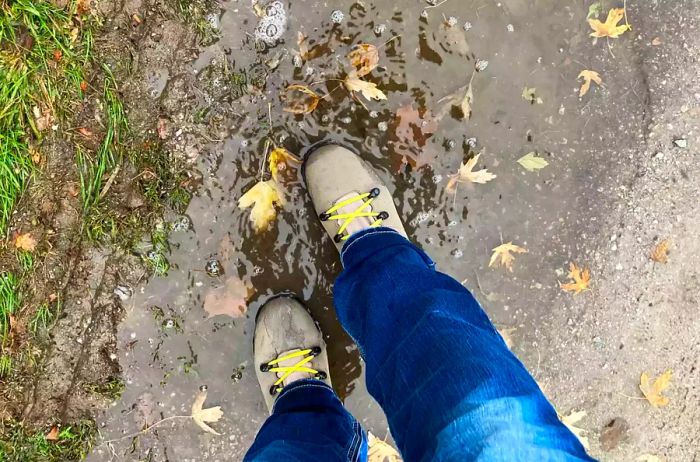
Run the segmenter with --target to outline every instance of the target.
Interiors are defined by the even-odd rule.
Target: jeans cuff
[[[363,230],[351,236],[342,248],[340,256],[344,268],[349,268],[373,255],[381,250],[396,246],[407,246],[415,250],[423,259],[428,266],[433,267],[435,266],[434,262],[421,250],[414,245],[405,237],[394,229],[385,227],[378,227]]]
[[[289,400],[291,396],[295,394],[295,391],[314,389],[316,391],[325,391],[335,396],[333,389],[325,383],[315,379],[301,379],[303,380],[298,380],[285,387],[275,401],[272,414],[275,414],[278,408],[285,409],[285,401]]]

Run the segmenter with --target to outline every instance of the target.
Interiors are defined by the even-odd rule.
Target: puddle
[[[534,324],[549,315],[541,288],[557,283],[554,270],[567,260],[542,251],[518,259],[517,265],[543,261],[552,274],[521,272],[512,275],[487,268],[491,248],[511,240],[530,249],[548,249],[575,233],[586,232],[566,227],[571,214],[588,207],[576,199],[584,190],[592,204],[597,200],[589,163],[580,159],[590,133],[606,128],[608,120],[588,118],[585,130],[581,129],[584,106],[576,94],[575,74],[568,57],[587,40],[583,8],[562,7],[558,1],[452,2],[426,10],[418,1],[400,9],[387,0],[367,1],[350,6],[338,0],[278,2],[286,14],[275,32],[282,41],[264,52],[264,58],[280,61],[267,81],[265,96],[236,109],[241,116],[231,136],[202,150],[199,168],[204,174],[202,186],[186,211],[194,227],[171,234],[170,275],[146,282],[127,303],[128,315],[120,329],[120,359],[127,387],[120,401],[98,419],[105,440],[140,431],[143,425],[171,415],[186,414],[200,385],[209,386],[208,402],[223,407],[225,417],[216,427],[224,436],[205,435],[192,422],[170,422],[137,439],[127,438],[108,447],[100,445],[87,460],[240,460],[267,416],[252,365],[252,336],[255,314],[267,297],[286,290],[299,294],[320,324],[328,345],[334,387],[366,428],[383,438],[388,430],[380,408],[366,393],[358,351],[336,321],[332,301],[332,283],[340,268],[337,253],[313,214],[298,171],[285,184],[288,202],[271,231],[254,235],[247,210],[239,211],[236,200],[258,180],[270,101],[273,139],[293,151],[325,138],[347,144],[363,154],[389,186],[412,238],[432,256],[439,268],[472,288],[496,322],[506,325]],[[214,60],[240,70],[258,59],[250,35],[261,33],[260,21],[249,6],[232,0],[220,18],[221,40],[205,49],[192,63],[192,73],[202,72]],[[367,111],[329,79],[342,78],[346,54],[352,45],[363,42],[380,45],[380,67],[369,77],[388,95],[388,101],[366,103]],[[226,284],[235,277],[253,292],[245,317],[209,316],[203,305],[208,294]],[[299,117],[283,112],[278,95],[290,83],[326,82],[313,87],[330,94],[313,114]],[[489,185],[460,185],[455,196],[444,192],[448,179],[468,153],[482,152],[480,163],[499,176]],[[439,119],[432,136],[424,134],[422,150],[397,137],[396,111]],[[473,117],[468,123],[454,118],[441,102],[469,82],[478,60],[480,71],[474,77]],[[304,33],[311,47],[318,46],[318,57],[296,68],[294,62],[298,30]],[[532,150],[545,156],[551,165],[539,173],[527,173],[514,161]],[[530,104],[521,97],[524,87],[536,88],[542,104]],[[224,272],[212,278],[204,268],[215,258]],[[160,88],[165,74],[148,83],[153,89]],[[215,110],[217,98],[204,98]]]

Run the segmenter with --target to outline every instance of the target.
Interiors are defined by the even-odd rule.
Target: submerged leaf
[[[322,97],[306,86],[298,84],[294,84],[288,86],[285,90],[283,98],[285,103],[286,103],[283,109],[284,111],[296,114],[307,114],[312,112],[316,109]]]
[[[672,376],[672,370],[667,370],[652,383],[651,384],[649,375],[645,372],[641,374],[639,387],[646,399],[650,402],[653,407],[657,408],[665,406],[669,404],[670,398],[661,394],[670,384]]]
[[[257,183],[239,199],[238,206],[242,209],[252,206],[250,219],[253,223],[255,230],[259,232],[267,229],[276,216],[275,204],[284,205],[284,200],[278,189],[274,180],[268,181],[260,181]]]
[[[591,70],[582,70],[578,76],[576,80],[583,79],[583,83],[581,86],[579,93],[579,97],[584,96],[589,90],[591,85],[591,81],[595,82],[598,86],[602,84],[602,80],[598,72]]]
[[[500,265],[512,272],[512,266],[515,256],[511,253],[527,253],[528,250],[508,242],[493,249],[493,253],[489,263],[489,267],[493,267],[495,265]]]
[[[535,152],[531,152],[520,158],[517,162],[522,166],[522,167],[531,172],[542,169],[548,165],[548,162],[544,158],[537,156]]]
[[[248,299],[254,291],[245,282],[234,276],[228,279],[223,287],[214,288],[206,294],[204,298],[203,308],[208,314],[210,318],[217,315],[226,315],[232,318],[240,318],[245,317],[248,308],[247,303]]]
[[[387,100],[386,95],[382,91],[378,89],[375,83],[363,80],[349,75],[343,82],[346,88],[351,92],[359,92],[368,100],[376,99],[377,100]]]
[[[219,421],[223,415],[223,412],[219,406],[203,409],[203,405],[207,396],[207,391],[204,386],[196,396],[192,405],[191,416],[196,424],[205,431],[206,431],[215,435],[221,435],[211,428],[207,423],[215,423]]]
[[[486,168],[475,172],[473,170],[476,165],[481,154],[477,154],[461,165],[457,174],[452,176],[447,186],[447,190],[454,190],[458,182],[469,182],[481,184],[484,184],[496,178],[496,175],[489,172]]]
[[[377,47],[371,44],[362,43],[357,45],[347,56],[352,65],[356,69],[354,73],[356,77],[362,77],[368,74],[378,66],[379,60],[379,56]]]
[[[301,160],[295,155],[283,147],[278,147],[271,152],[269,158],[269,167],[273,178],[276,182],[278,179],[278,172],[285,169],[289,162],[290,163],[300,164]]]
[[[568,277],[574,281],[573,283],[560,283],[561,289],[568,292],[574,292],[574,294],[578,294],[583,291],[588,289],[588,286],[590,282],[590,273],[589,269],[583,269],[576,266],[575,263],[571,262]]]
[[[588,23],[594,32],[589,36],[598,38],[605,37],[618,38],[623,33],[631,28],[628,24],[620,25],[616,25],[624,18],[625,10],[622,8],[612,8],[609,12],[605,22],[604,23],[597,19],[588,19]]]

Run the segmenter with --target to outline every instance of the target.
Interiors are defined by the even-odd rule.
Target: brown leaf
[[[17,249],[24,251],[30,252],[35,250],[37,243],[36,239],[29,233],[18,234],[15,239],[14,244]]]
[[[53,115],[48,108],[40,108],[36,106],[33,109],[33,114],[35,118],[36,122],[37,130],[41,132],[46,130],[51,127],[54,121]]]
[[[36,149],[30,147],[30,151],[32,162],[37,165],[41,164],[42,158],[40,151]]]
[[[80,14],[88,13],[90,11],[91,5],[92,0],[77,0],[77,12]]]
[[[94,138],[94,136],[93,132],[89,129],[85,127],[82,127],[77,129],[77,131],[81,136],[85,138],[90,139]]]
[[[321,98],[322,97],[306,86],[298,84],[288,85],[283,94],[283,99],[285,103],[284,111],[296,114],[307,114],[313,112],[318,105]]]
[[[62,51],[60,50],[55,50],[53,54],[54,61],[58,62],[61,61],[62,57]]]
[[[58,427],[56,425],[52,426],[49,432],[45,435],[45,439],[49,441],[57,441],[58,439],[59,431]]]
[[[668,262],[668,257],[670,242],[667,238],[658,243],[652,251],[650,257],[654,261],[660,263],[664,263],[664,264]]]
[[[652,383],[651,383],[649,375],[645,372],[642,373],[640,377],[640,384],[639,386],[641,391],[645,397],[653,407],[657,408],[665,406],[669,404],[670,400],[669,398],[661,394],[670,384],[672,376],[672,370],[667,370]]]
[[[457,174],[451,176],[450,180],[447,185],[446,189],[451,192],[455,191],[457,183],[465,183],[469,182],[473,183],[484,184],[496,178],[497,177],[485,168],[477,171],[473,171],[474,167],[475,167],[481,154],[477,154],[461,165]]]
[[[386,100],[387,98],[385,94],[381,90],[377,88],[377,84],[348,75],[343,82],[348,91],[353,92],[360,92],[368,101],[375,100]]]
[[[404,163],[409,163],[414,167],[418,168],[428,163],[426,159],[428,152],[423,148],[427,145],[427,140],[436,132],[438,125],[437,119],[433,115],[429,109],[421,110],[414,108],[413,105],[408,105],[399,108],[396,112],[396,119],[395,134],[397,141],[394,148],[396,153],[402,155]]]
[[[226,281],[224,286],[213,289],[205,295],[204,302],[204,310],[208,313],[208,317],[212,317],[218,315],[226,315],[235,318],[240,318],[245,316],[247,312],[247,299],[255,292],[245,283],[236,277],[231,277]]]
[[[347,56],[355,70],[354,74],[357,77],[362,77],[368,74],[378,66],[379,60],[379,56],[377,47],[371,44],[362,43],[357,45]]]
[[[278,172],[286,169],[288,163],[300,164],[302,160],[283,147],[278,147],[271,152],[269,158],[269,166],[272,177],[275,181],[278,181]]]
[[[573,283],[567,283],[563,284],[560,282],[561,289],[568,292],[574,292],[574,294],[578,294],[583,291],[588,289],[588,286],[590,282],[590,273],[589,269],[583,269],[576,266],[575,263],[571,262],[568,277],[574,281]]]
[[[80,86],[81,91],[85,92],[88,88],[88,83],[85,81],[81,81]]]

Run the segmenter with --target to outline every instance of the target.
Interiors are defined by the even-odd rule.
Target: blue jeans
[[[353,235],[343,247],[341,255],[344,270],[335,283],[334,298],[337,315],[344,328],[356,342],[366,363],[367,388],[384,410],[399,450],[406,462],[449,461],[592,461],[576,437],[560,422],[554,409],[523,365],[510,351],[474,297],[459,282],[437,271],[429,257],[399,234],[387,228],[376,228]],[[244,461],[365,461],[367,457],[366,435],[329,387],[313,380],[292,383],[279,395],[272,414],[263,426]]]

